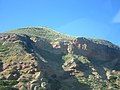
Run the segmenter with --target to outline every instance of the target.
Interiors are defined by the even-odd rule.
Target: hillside
[[[25,28],[21,28],[14,30],[9,31],[8,33],[12,33],[21,34],[25,34],[32,37],[38,37],[45,38],[49,40],[59,39],[63,38],[61,39],[73,39],[73,37],[68,36],[55,31],[49,28],[45,27],[27,27]]]
[[[89,39],[82,37],[72,37],[62,34],[59,33],[48,28],[42,27],[37,28],[35,27],[29,27],[25,28],[22,28],[15,30],[10,31],[6,33],[1,33],[0,36],[0,90],[119,90],[120,88],[120,48],[117,46],[108,41],[104,40],[94,39]]]

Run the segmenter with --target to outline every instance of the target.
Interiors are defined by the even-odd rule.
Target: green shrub
[[[110,81],[112,83],[116,81],[117,80],[117,76],[110,76],[109,82]]]
[[[0,43],[0,52],[4,52],[8,50],[8,48],[7,47],[2,45],[2,43]]]
[[[0,86],[0,90],[19,90],[16,88],[11,87],[9,86]]]
[[[68,54],[62,57],[62,58],[64,61],[71,60],[74,58],[72,54]]]
[[[77,59],[80,61],[84,64],[86,63],[90,63],[90,62],[86,57],[82,56],[81,56]]]
[[[19,82],[15,80],[0,80],[0,86],[12,86],[17,84]]]

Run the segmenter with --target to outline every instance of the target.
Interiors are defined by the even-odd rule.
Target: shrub
[[[0,80],[0,86],[12,86],[17,84],[19,82],[15,80]]]

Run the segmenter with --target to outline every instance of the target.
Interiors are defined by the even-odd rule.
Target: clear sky
[[[58,31],[64,33],[71,35],[80,36],[90,37],[95,38],[105,39],[111,41],[116,44],[119,45],[120,45],[120,0],[0,0],[0,32],[5,32],[5,31],[17,28],[28,26],[47,26],[53,28]]]

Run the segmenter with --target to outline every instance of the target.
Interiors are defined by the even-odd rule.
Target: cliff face
[[[83,37],[79,38],[73,38],[60,34],[54,32],[53,36],[50,34],[47,36],[47,30],[44,31],[45,28],[32,28],[23,28],[23,31],[19,30],[13,31],[9,33],[6,33],[0,34],[0,90],[6,90],[8,87],[8,90],[17,90],[17,89],[21,90],[25,89],[26,90],[103,90],[120,89],[120,55],[120,48],[117,46],[107,41],[103,40],[96,40],[84,38]],[[46,31],[46,36],[42,35],[42,37],[38,35],[40,35],[40,32],[45,33]],[[24,29],[30,31],[26,33],[24,33]],[[39,34],[35,35],[35,31],[37,32],[38,29],[39,33]],[[51,33],[53,32],[48,31]],[[50,35],[50,38],[48,37]],[[58,36],[58,38],[55,37]]]

